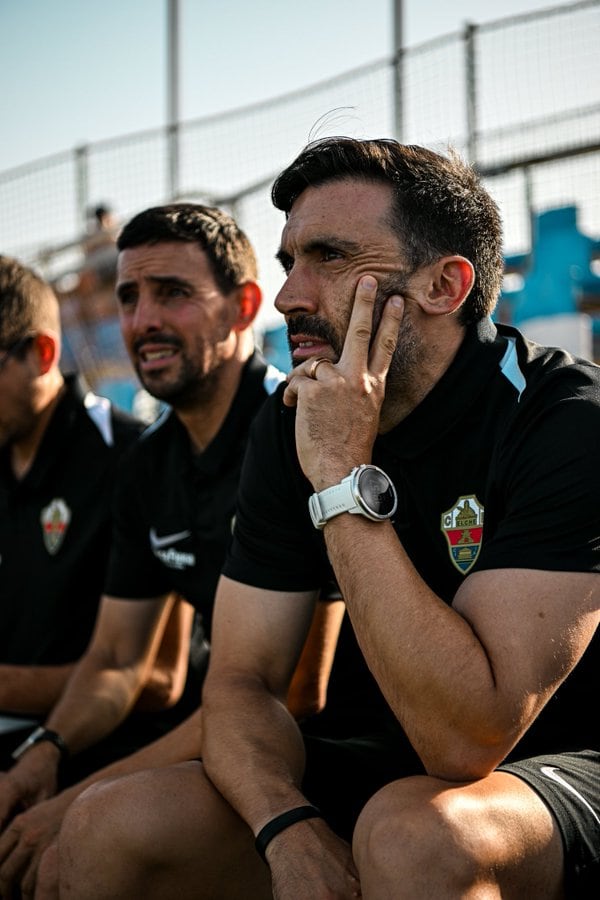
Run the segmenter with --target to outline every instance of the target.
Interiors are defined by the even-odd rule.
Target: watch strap
[[[314,494],[309,498],[309,509],[313,523],[318,528],[323,528],[329,519],[344,512],[356,513],[361,511],[357,505],[352,490],[352,473],[339,483]]]
[[[56,732],[43,726],[39,726],[11,753],[13,760],[18,760],[31,747],[42,742],[47,741],[53,744],[60,750],[61,760],[65,759],[69,756],[67,746],[62,737]]]

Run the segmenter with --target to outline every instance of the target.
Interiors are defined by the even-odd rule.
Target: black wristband
[[[273,838],[278,834],[290,826],[300,821],[321,816],[320,812],[316,807],[309,805],[299,807],[295,808],[281,814],[270,821],[260,830],[255,839],[255,849],[266,863],[266,849]]]
[[[17,760],[31,747],[39,743],[47,741],[55,745],[60,752],[61,756],[61,762],[64,762],[68,755],[68,749],[62,737],[56,732],[41,726],[33,731],[12,753],[12,759]]]

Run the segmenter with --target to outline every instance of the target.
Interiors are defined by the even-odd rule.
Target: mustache
[[[155,332],[150,335],[143,336],[136,339],[133,344],[133,349],[136,353],[140,351],[143,346],[148,343],[158,343],[164,345],[170,345],[178,349],[182,349],[182,344],[180,340],[170,335],[166,335],[159,332]]]
[[[317,338],[331,345],[337,353],[339,338],[335,331],[329,322],[318,316],[301,314],[297,314],[294,318],[289,320],[287,324],[288,339],[298,334],[306,335],[313,338]],[[293,348],[290,342],[291,350]]]

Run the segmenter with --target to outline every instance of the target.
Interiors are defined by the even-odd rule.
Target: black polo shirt
[[[29,665],[62,664],[77,660],[86,647],[92,631],[103,586],[110,542],[110,500],[118,455],[142,432],[142,424],[113,408],[109,401],[89,393],[74,376],[66,376],[66,387],[48,425],[32,466],[22,479],[16,480],[11,470],[9,446],[0,450],[0,661],[5,664]]]
[[[386,471],[396,486],[400,503],[392,524],[421,577],[437,595],[450,604],[465,576],[477,570],[516,567],[555,571],[598,571],[600,567],[600,368],[559,350],[542,348],[524,339],[516,330],[485,321],[469,329],[458,353],[446,373],[414,411],[388,434],[376,438],[372,461]],[[232,579],[258,587],[286,591],[316,589],[330,571],[323,535],[312,526],[306,504],[312,489],[300,470],[295,450],[294,428],[295,410],[282,406],[280,393],[267,404],[253,427],[240,487],[235,535],[223,572]],[[573,675],[550,703],[512,756],[526,748],[546,752],[584,745],[598,738],[594,715],[581,715],[582,707],[590,710],[600,668],[598,634]],[[356,648],[356,661],[343,670],[352,673],[353,718],[355,726],[375,701],[375,686]],[[358,696],[367,698],[361,712]]]
[[[221,429],[203,453],[194,453],[187,432],[174,412],[168,411],[148,430],[122,463],[115,498],[115,537],[106,584],[106,592],[113,596],[131,599],[156,597],[174,590],[184,596],[203,617],[205,626],[209,631],[216,586],[232,531],[240,472],[250,425],[267,396],[275,390],[283,376],[255,352],[244,368],[238,390]]]

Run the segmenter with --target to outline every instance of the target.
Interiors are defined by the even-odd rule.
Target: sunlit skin
[[[294,366],[314,355],[336,361],[340,358],[357,285],[361,275],[370,274],[377,279],[378,289],[374,318],[374,332],[379,322],[383,305],[391,294],[401,294],[410,301],[412,282],[418,287],[418,277],[409,273],[397,235],[392,230],[390,217],[391,191],[387,185],[353,179],[334,182],[305,190],[294,204],[284,228],[278,257],[288,276],[275,302],[276,308],[286,316],[290,346]],[[410,366],[417,348],[409,314],[404,317],[396,365]],[[410,352],[408,360],[403,350]]]
[[[288,276],[275,301],[276,308],[285,315],[294,366],[299,367],[312,357],[323,357],[333,362],[340,360],[359,282],[366,274],[376,278],[377,289],[372,320],[369,324],[372,342],[380,324],[383,307],[390,296],[402,296],[404,306],[396,348],[386,377],[387,385],[383,429],[393,426],[417,404],[438,379],[462,340],[463,330],[456,317],[447,322],[469,291],[473,280],[473,266],[461,257],[448,256],[410,272],[399,237],[392,227],[392,191],[388,184],[357,179],[343,179],[307,188],[294,203],[284,228],[278,258]],[[285,399],[294,402],[289,391]]]
[[[232,326],[237,314],[237,308],[230,296],[224,294],[217,284],[205,253],[194,243],[172,241],[145,245],[124,250],[119,254],[116,289],[124,342],[140,380],[150,393],[180,409],[193,406],[199,398],[210,396],[218,379],[221,366],[235,355],[236,341]]]

